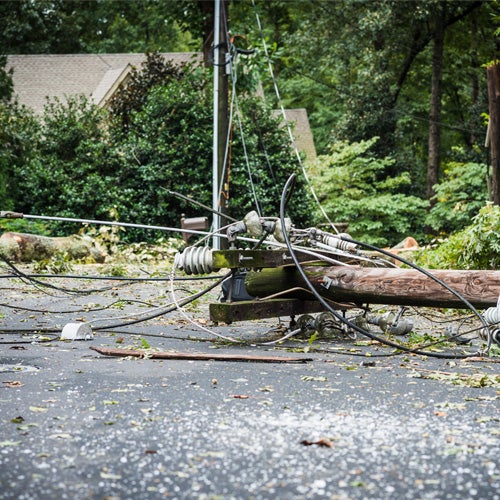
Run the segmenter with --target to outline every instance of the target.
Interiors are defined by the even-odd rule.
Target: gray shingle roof
[[[293,134],[296,145],[299,151],[304,152],[308,161],[316,161],[316,151],[313,137],[308,117],[307,110],[304,108],[299,108],[297,109],[289,109],[285,110],[286,116],[288,121],[294,123]]]
[[[13,76],[14,92],[19,102],[33,109],[38,113],[42,112],[47,98],[58,98],[64,101],[66,96],[82,94],[90,98],[93,94],[103,98],[118,78],[128,66],[140,66],[146,56],[142,54],[128,54],[104,54],[30,55],[14,55],[8,56],[7,68],[13,68],[14,72]],[[196,53],[163,53],[164,57],[177,63],[188,62],[201,56]]]
[[[7,68],[13,68],[14,93],[20,103],[32,108],[35,112],[41,114],[48,98],[58,98],[64,102],[67,96],[82,95],[93,99],[98,104],[103,104],[113,93],[126,76],[132,67],[139,67],[146,58],[144,54],[127,53],[123,54],[77,54],[55,55],[44,54],[38,55],[8,55]],[[316,158],[316,151],[306,109],[286,109],[287,121],[294,123],[293,134],[297,148],[306,154],[306,159],[313,162]],[[163,53],[164,58],[179,64],[184,62],[201,61],[201,53]]]
[[[285,109],[286,121],[292,125],[292,133],[294,140],[294,145],[300,152],[305,153],[305,158],[307,162],[315,162],[317,158],[313,135],[311,130],[306,108],[297,108],[293,109]],[[277,116],[282,117],[282,112],[276,109],[275,114]]]

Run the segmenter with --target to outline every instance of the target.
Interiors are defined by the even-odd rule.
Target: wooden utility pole
[[[304,265],[303,269],[310,282],[322,297],[335,302],[363,304],[383,304],[454,308],[465,308],[464,304],[460,299],[434,280],[416,270],[393,268],[370,268],[351,266],[324,266]],[[445,283],[476,307],[483,309],[496,306],[500,292],[500,271],[472,270],[433,270],[432,275]],[[297,269],[291,265],[283,267],[264,269],[259,272],[248,272],[245,282],[247,292],[253,297],[264,297],[290,290],[286,297],[295,298],[304,298],[305,285]]]
[[[489,109],[489,125],[488,129],[492,170],[492,195],[494,205],[500,205],[500,127],[499,123],[500,117],[500,62],[496,61],[486,68],[488,85]]]
[[[225,178],[227,175],[227,163],[226,150],[229,125],[229,77],[230,69],[228,36],[228,0],[221,1],[220,16],[220,30],[219,41],[220,47],[219,58],[219,88],[220,96],[219,100],[218,145],[218,167],[220,184],[221,190],[219,202],[219,209],[221,213],[225,214],[227,210],[226,206],[227,196],[227,188]],[[226,226],[227,222],[222,216],[222,226]]]

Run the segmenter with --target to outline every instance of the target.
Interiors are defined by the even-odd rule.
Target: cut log
[[[393,268],[369,268],[353,266],[304,266],[304,271],[314,287],[322,297],[338,302],[350,302],[358,305],[369,304],[384,304],[452,308],[466,308],[464,302],[433,279],[416,270]],[[481,309],[496,306],[500,293],[500,271],[492,271],[474,270],[466,271],[432,270],[432,275],[445,283],[476,307]],[[304,287],[305,285],[297,269],[289,266],[275,269],[265,269],[259,272],[249,272],[245,282],[247,291],[250,295],[261,298],[296,287]],[[289,296],[294,297],[293,293]]]
[[[67,252],[71,259],[82,259],[90,257],[96,262],[104,262],[105,252],[94,243],[91,239],[76,235],[72,235],[67,237],[50,237],[25,233],[5,232],[0,238],[0,255],[11,261],[22,262],[38,261],[52,257],[58,252]]]

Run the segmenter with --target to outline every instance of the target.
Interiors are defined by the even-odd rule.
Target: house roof
[[[307,110],[304,108],[299,108],[295,109],[285,109],[286,121],[292,124],[292,134],[294,138],[295,145],[299,151],[305,153],[307,161],[311,162],[317,160],[316,151],[313,136],[309,122]]]
[[[139,67],[146,59],[145,54],[131,53],[122,54],[76,54],[54,55],[47,54],[35,55],[9,55],[7,61],[7,69],[13,68],[14,93],[20,103],[33,109],[36,113],[41,114],[48,98],[52,99],[57,98],[63,101],[70,95],[83,95],[94,100],[97,105],[104,105],[126,78],[133,67]],[[293,123],[293,133],[296,147],[306,154],[307,161],[315,161],[316,151],[306,109],[287,109],[286,114],[287,121]],[[196,61],[201,61],[201,53],[161,53],[164,58],[178,64]]]
[[[20,103],[32,108],[36,113],[42,113],[47,98],[57,98],[63,100],[70,95],[84,95],[89,98],[93,98],[98,104],[110,96],[132,67],[140,65],[147,57],[143,54],[128,53],[126,54],[76,54],[54,55],[45,54],[39,55],[9,55],[7,62],[7,69],[13,68],[14,93]],[[197,53],[162,53],[165,59],[171,60],[175,63],[189,62],[202,57]]]

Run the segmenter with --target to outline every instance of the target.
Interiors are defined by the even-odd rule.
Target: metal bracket
[[[325,275],[322,279],[320,284],[323,288],[328,289],[329,289],[332,283],[332,279],[326,276]]]

